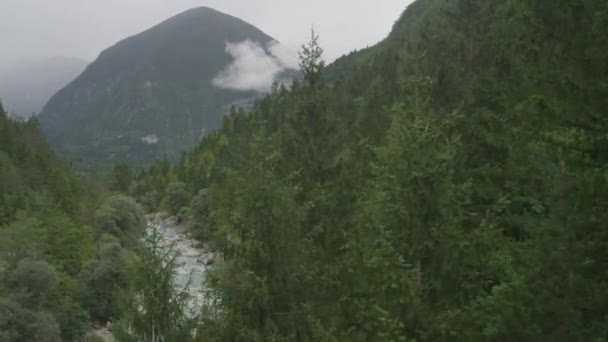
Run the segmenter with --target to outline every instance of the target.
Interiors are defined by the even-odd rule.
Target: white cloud
[[[244,91],[268,92],[278,75],[285,70],[297,68],[297,58],[295,54],[277,42],[272,42],[265,48],[258,44],[249,40],[236,43],[226,42],[226,52],[233,57],[233,62],[224,70],[217,75],[212,81],[213,85],[220,88]]]
[[[267,48],[270,52],[285,68],[290,69],[299,69],[299,62],[297,53],[296,53],[285,46],[276,41],[272,41],[272,42],[268,44]]]

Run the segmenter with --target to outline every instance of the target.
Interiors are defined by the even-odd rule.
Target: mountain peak
[[[213,84],[212,80],[234,62],[232,56],[226,52],[226,44],[250,41],[265,47],[274,39],[255,27],[239,19],[207,7],[196,7],[176,15],[145,31],[125,39],[105,50],[76,80],[53,96],[39,116],[40,123],[50,142],[57,150],[74,159],[107,162],[122,160],[142,163],[163,154],[175,157],[198,143],[203,135],[219,126],[227,109],[233,102],[257,96],[256,92],[224,89]]]
[[[197,14],[206,14],[210,13],[219,14],[225,14],[221,12],[210,7],[204,6],[198,6],[200,7],[195,7],[190,9],[183,12],[181,13],[184,14],[188,13]]]
[[[214,22],[220,23],[219,22],[231,20],[244,24],[248,24],[238,18],[206,6],[202,6],[200,7],[195,7],[180,13],[166,20],[158,25],[156,26],[163,26],[167,24],[174,23],[179,23],[192,24],[192,21],[206,21],[214,19],[218,19]],[[213,25],[213,22],[209,23]]]

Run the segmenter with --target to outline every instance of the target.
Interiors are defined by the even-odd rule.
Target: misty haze
[[[363,1],[353,4],[344,0],[338,0],[329,5],[320,0],[299,4],[273,0],[259,1],[221,0],[191,0],[169,1],[162,0],[90,1],[54,0],[52,6],[41,0],[3,0],[0,4],[0,41],[4,42],[0,58],[0,96],[7,110],[14,115],[26,117],[41,110],[52,95],[73,80],[84,68],[86,64],[94,61],[101,51],[120,40],[143,31],[167,18],[194,7],[209,6],[247,20],[270,33],[279,41],[290,56],[279,56],[293,62],[300,44],[308,38],[310,28],[314,25],[317,29],[327,31],[323,38],[328,44],[325,48],[328,59],[334,59],[352,50],[376,43],[385,36],[405,5],[402,0],[386,0],[382,9],[378,9],[373,2]],[[346,5],[352,9],[336,26],[331,13],[342,10]],[[321,6],[336,9],[329,12],[313,10]],[[264,89],[268,82],[255,82]],[[233,74],[230,82],[235,82]]]

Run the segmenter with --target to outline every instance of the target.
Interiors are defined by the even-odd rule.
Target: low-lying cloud
[[[270,43],[264,48],[259,44],[248,40],[237,43],[226,42],[226,52],[233,57],[233,62],[224,70],[215,77],[212,82],[214,86],[225,89],[244,91],[256,91],[261,93],[268,92],[279,74],[285,70],[298,68],[298,60],[296,54],[286,48],[276,41]]]

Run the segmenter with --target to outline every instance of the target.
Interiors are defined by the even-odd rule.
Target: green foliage
[[[91,318],[98,322],[105,323],[113,317],[120,317],[123,309],[121,306],[124,300],[124,296],[128,298],[131,284],[132,262],[133,257],[130,252],[122,248],[120,242],[116,237],[109,235],[104,235],[97,241],[98,249],[96,256],[85,266],[81,276],[86,287],[83,296],[83,301],[91,314]]]
[[[80,190],[77,185],[76,177],[70,172],[68,165],[61,160],[53,153],[40,132],[36,120],[32,119],[25,123],[16,122],[9,119],[3,111],[0,117],[0,224],[5,224],[14,220],[19,211],[35,210],[41,207],[49,207],[56,206],[75,219],[79,213],[80,208],[77,200],[80,196]]]
[[[300,55],[305,78],[288,89],[277,86],[249,112],[234,110],[224,118],[221,130],[207,135],[199,146],[173,166],[165,156],[147,170],[132,173],[118,166],[114,173],[115,189],[145,200],[148,208],[157,210],[162,202],[171,213],[190,217],[193,232],[222,257],[207,277],[209,303],[200,314],[195,336],[207,341],[604,341],[608,335],[606,307],[608,300],[608,231],[608,160],[607,147],[608,69],[608,2],[585,0],[547,1],[417,0],[402,14],[388,38],[375,47],[347,56],[325,70],[316,34]],[[184,293],[171,286],[174,255],[160,246],[159,234],[153,233],[148,245],[139,245],[146,223],[138,203],[124,196],[113,197],[98,209],[95,219],[96,249],[91,248],[90,232],[78,220],[78,193],[71,176],[46,151],[45,144],[24,144],[23,139],[39,139],[35,122],[16,124],[1,116],[0,125],[1,216],[0,241],[0,338],[30,340],[81,335],[80,324],[88,313],[94,321],[118,320],[124,340],[190,340],[194,323],[183,316]],[[65,251],[64,247],[79,240],[86,246]]]
[[[100,182],[101,177],[76,175],[51,150],[40,133],[35,118],[25,123],[12,121],[4,112],[0,110],[0,341],[79,341],[87,334],[93,320],[103,324],[113,318],[119,319],[131,295],[131,280],[133,253],[124,249],[117,238],[101,234],[114,231],[126,244],[135,245],[145,226],[145,219],[139,204],[124,196],[116,196],[107,200],[97,211],[95,230],[102,239],[95,241],[94,230],[89,226],[94,220],[93,213],[98,204],[109,191]],[[129,170],[118,167],[114,175],[123,183],[119,187],[128,187]]]
[[[134,285],[137,290],[132,298],[131,306],[122,321],[116,326],[114,334],[118,341],[152,341],[185,342],[193,340],[194,319],[188,317],[188,306],[189,294],[186,289],[176,289],[173,282],[175,270],[175,252],[170,248],[164,247],[160,234],[157,230],[153,228],[147,235],[144,243],[139,249],[137,264],[135,268]]]
[[[208,278],[212,301],[199,332],[215,341],[287,341],[604,341],[607,331],[605,304],[608,300],[606,267],[608,204],[606,137],[608,97],[606,57],[608,4],[585,0],[547,2],[539,1],[421,0],[414,2],[394,25],[393,31],[380,45],[348,55],[324,70],[316,34],[301,54],[305,78],[290,90],[275,88],[273,94],[259,101],[250,112],[232,111],[219,131],[207,136],[197,148],[163,176],[154,167],[138,180],[151,189],[153,181],[186,183],[186,188],[200,191],[189,205],[193,232],[224,257]]]
[[[17,263],[22,259],[28,257],[36,257],[42,249],[44,242],[42,232],[44,231],[40,220],[36,218],[22,216],[11,224],[0,228],[0,251],[3,262],[10,268],[16,267]]]
[[[118,321],[131,312],[131,304],[138,293],[134,288],[134,281],[139,288],[145,283],[137,278],[136,256],[147,224],[141,205],[125,195],[117,195],[109,198],[99,205],[110,190],[140,195],[164,190],[168,181],[153,185],[143,184],[143,189],[138,189],[134,181],[137,175],[125,165],[116,165],[110,177],[110,189],[100,182],[101,176],[77,177],[50,149],[39,132],[36,120],[23,123],[11,121],[4,112],[0,112],[0,341],[80,341],[88,334],[92,324],[105,324],[109,321]],[[151,175],[168,178],[171,167],[166,158]],[[147,284],[154,284],[156,269],[149,269]],[[154,261],[142,252],[143,260]],[[158,207],[159,195],[152,204]],[[190,200],[176,198],[187,204]]]
[[[4,341],[74,341],[84,335],[90,320],[81,297],[84,284],[79,278],[84,265],[89,262],[94,253],[93,231],[84,223],[89,221],[89,207],[99,193],[88,188],[85,194],[82,190],[81,179],[74,174],[67,165],[52,152],[39,131],[35,118],[25,123],[13,121],[0,109],[0,307],[0,339]]]
[[[40,313],[32,311],[9,299],[0,298],[0,341],[12,342],[13,341],[28,341],[57,342],[62,341],[58,324],[53,317],[45,313]]]
[[[95,233],[98,238],[105,234],[109,234],[118,238],[122,244],[134,245],[142,235],[146,226],[146,222],[143,211],[139,204],[131,198],[121,195],[117,195],[108,199],[95,213]]]
[[[22,216],[10,225],[0,228],[0,251],[0,258],[7,274],[5,278],[0,277],[0,296],[10,294],[11,298],[29,310],[30,314],[37,317],[43,313],[59,327],[63,339],[71,340],[83,335],[89,319],[88,313],[83,309],[80,300],[81,289],[83,285],[78,279],[81,269],[90,258],[93,252],[92,231],[75,224],[64,214],[56,211],[44,213],[42,219]]]
[[[201,189],[198,193],[193,199],[191,203],[189,212],[190,216],[191,229],[199,240],[203,240],[205,241],[209,239],[208,222],[209,224],[210,202],[209,193],[207,189]]]
[[[164,205],[168,212],[173,215],[177,215],[183,207],[187,206],[190,202],[191,196],[189,192],[185,183],[181,182],[175,182],[168,184],[165,195]]]
[[[112,172],[110,183],[110,189],[119,192],[128,193],[130,187],[133,180],[133,175],[131,170],[127,164],[123,163],[119,163],[113,167]]]
[[[30,259],[22,259],[12,273],[10,278],[15,284],[18,289],[26,294],[35,298],[40,302],[40,298],[47,295],[48,293],[56,288],[59,282],[58,276],[54,268],[44,261],[37,261]]]
[[[311,38],[308,44],[302,46],[300,53],[300,68],[305,80],[309,86],[313,87],[317,85],[321,77],[321,72],[326,63],[322,60],[323,50],[320,45],[319,40],[319,35],[313,30],[311,30]]]

